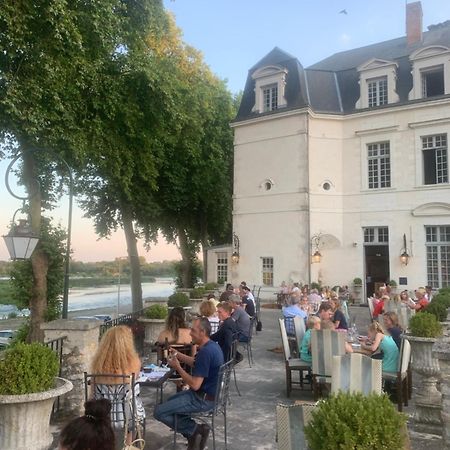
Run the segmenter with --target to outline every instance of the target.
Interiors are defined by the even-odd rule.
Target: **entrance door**
[[[368,297],[373,295],[380,285],[389,281],[389,245],[366,245],[364,249],[365,251],[366,296]]]

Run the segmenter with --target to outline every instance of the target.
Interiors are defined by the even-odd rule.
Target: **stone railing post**
[[[64,342],[63,347],[61,371],[61,377],[65,378],[71,381],[73,385],[73,390],[61,398],[60,408],[66,413],[78,415],[82,414],[84,410],[84,371],[89,372],[92,358],[98,346],[100,325],[102,321],[90,320],[70,320],[60,319],[42,324],[41,328],[44,332],[44,339],[47,341],[67,336]]]
[[[441,412],[442,424],[443,448],[450,449],[450,338],[445,338],[437,340],[433,347],[433,357],[438,358],[441,374],[441,389],[442,397],[441,402],[442,408]]]

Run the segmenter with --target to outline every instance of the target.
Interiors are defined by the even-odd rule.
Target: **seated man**
[[[255,301],[250,296],[252,295],[250,289],[246,286],[242,287],[243,292],[242,299],[242,303],[245,307],[245,312],[251,317],[255,317],[256,313],[255,308]]]
[[[217,343],[210,340],[210,325],[207,318],[200,318],[193,321],[191,331],[192,342],[198,346],[198,351],[194,358],[171,350],[171,358],[168,363],[172,368],[176,369],[184,382],[190,389],[176,393],[165,402],[155,407],[154,414],[155,419],[162,422],[171,428],[175,429],[175,415],[177,415],[176,429],[188,439],[188,450],[201,450],[205,448],[210,428],[205,424],[198,424],[190,417],[191,413],[205,412],[213,409],[220,367],[224,362],[222,351]],[[192,376],[181,368],[180,362],[185,363],[192,367]]]
[[[227,363],[231,358],[232,341],[238,336],[238,330],[235,322],[231,316],[232,310],[230,303],[226,302],[220,302],[217,308],[217,311],[220,322],[219,328],[217,332],[211,335],[210,339],[218,343],[223,353],[224,359]]]
[[[319,308],[317,315],[321,320],[321,329],[335,329],[334,323],[332,322],[333,312],[333,308],[330,302],[322,302]]]
[[[244,310],[240,305],[240,297],[237,295],[232,295],[228,298],[233,310],[231,317],[235,320],[236,324],[239,334],[239,342],[248,342],[248,338],[250,329],[250,317]]]
[[[295,331],[293,319],[295,316],[299,316],[305,321],[307,317],[307,313],[299,306],[299,302],[301,301],[300,297],[296,295],[291,295],[289,301],[289,306],[284,306],[282,309],[283,316],[285,320],[286,330],[288,336],[295,336]]]

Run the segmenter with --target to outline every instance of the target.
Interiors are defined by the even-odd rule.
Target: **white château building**
[[[267,297],[283,283],[319,281],[326,285],[351,285],[354,278],[362,278],[365,293],[372,293],[376,283],[395,280],[400,288],[410,289],[429,284],[436,288],[450,285],[450,200],[448,140],[450,133],[450,21],[429,27],[428,31],[422,33],[422,11],[420,2],[407,4],[405,37],[335,54],[305,69],[297,59],[277,47],[250,69],[238,114],[232,125],[235,135],[233,222],[234,239],[230,246],[209,248],[207,281],[228,281],[236,284],[244,280],[250,285],[262,285]],[[233,252],[240,261],[232,262]]]

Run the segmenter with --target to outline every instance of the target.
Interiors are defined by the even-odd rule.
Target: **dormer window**
[[[376,79],[370,79],[367,81],[368,87],[368,106],[371,107],[380,106],[388,103],[388,84],[387,77],[383,77]]]
[[[429,46],[431,47],[422,48],[413,53],[410,57],[412,65],[413,87],[409,94],[409,99],[412,100],[424,98],[429,98],[446,94],[450,94],[450,49],[443,46]]]
[[[357,68],[360,75],[360,97],[355,106],[357,109],[364,108],[371,108],[397,102],[399,98],[396,92],[396,83],[397,63],[378,59],[372,59]]]
[[[442,64],[440,66],[432,68],[421,70],[422,84],[422,97],[424,98],[442,95],[444,95],[445,91],[444,86],[444,68]]]
[[[278,108],[278,86],[277,84],[273,84],[271,85],[262,87],[263,93],[263,111],[265,112],[275,110]]]
[[[287,70],[284,68],[277,66],[269,66],[258,69],[253,73],[252,77],[255,81],[255,104],[252,110],[254,112],[269,112],[288,106],[285,97],[285,89]]]

